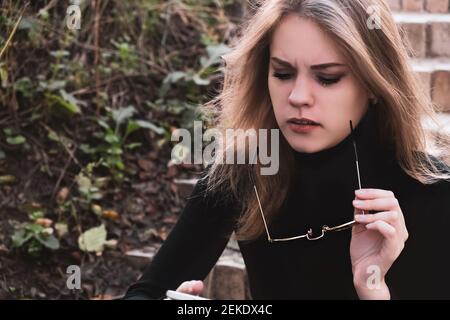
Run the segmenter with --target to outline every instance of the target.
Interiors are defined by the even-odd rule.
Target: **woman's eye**
[[[335,77],[330,77],[318,76],[317,78],[320,84],[322,84],[324,86],[328,86],[336,83],[339,82],[342,77],[341,76]]]
[[[281,80],[288,80],[292,78],[292,74],[289,73],[275,72],[274,71],[273,76]]]

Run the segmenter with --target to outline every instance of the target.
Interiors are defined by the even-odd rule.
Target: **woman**
[[[281,129],[280,168],[276,175],[262,176],[258,165],[222,165],[216,160],[196,186],[177,224],[140,280],[129,288],[125,298],[160,298],[168,288],[198,294],[204,289],[202,282],[189,280],[204,279],[221,254],[232,231],[236,231],[248,274],[253,299],[334,299],[450,298],[450,279],[446,274],[450,268],[446,232],[450,226],[450,173],[443,152],[441,158],[431,157],[427,151],[427,135],[421,124],[423,116],[434,117],[434,107],[420,87],[408,63],[408,55],[388,7],[383,0],[266,0],[260,6],[230,54],[226,56],[225,81],[220,95],[207,106],[219,129],[234,128],[258,128]],[[448,136],[440,138],[440,148],[448,153]],[[370,11],[379,15],[374,28]],[[349,120],[355,125],[354,134],[350,135]],[[358,166],[355,170],[355,148],[357,144]],[[301,120],[311,120],[312,124],[305,126]]]

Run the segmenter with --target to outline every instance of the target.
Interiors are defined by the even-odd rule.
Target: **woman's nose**
[[[313,105],[313,95],[311,85],[307,79],[302,79],[300,76],[296,81],[292,90],[288,98],[289,104],[295,107],[308,106]]]

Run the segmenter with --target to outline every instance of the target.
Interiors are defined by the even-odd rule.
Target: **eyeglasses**
[[[305,234],[297,236],[285,238],[272,238],[269,231],[256,186],[252,175],[250,175],[253,185],[255,194],[258,202],[259,208],[264,223],[265,231],[266,229],[267,238],[270,243],[277,242],[283,242],[295,240],[304,238],[311,241],[318,240],[324,237],[326,233],[331,232],[335,232],[342,231],[346,230],[350,228],[356,223],[355,220],[339,225],[332,227],[326,225],[322,226],[320,235],[314,237],[312,229],[311,227]],[[361,189],[361,181],[360,176],[358,156],[355,138],[354,136],[353,129],[352,121],[350,119],[350,132],[354,150],[359,189]],[[361,214],[366,214],[363,210]]]

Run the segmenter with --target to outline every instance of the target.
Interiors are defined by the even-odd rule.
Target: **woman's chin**
[[[315,145],[306,145],[304,144],[300,145],[298,143],[294,144],[290,144],[293,150],[299,153],[315,153],[321,151],[321,150],[320,146]]]

